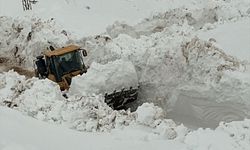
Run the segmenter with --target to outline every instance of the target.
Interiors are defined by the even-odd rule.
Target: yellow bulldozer
[[[44,52],[44,55],[38,56],[36,61],[35,62],[36,67],[35,70],[36,77],[43,78],[47,78],[59,84],[61,90],[65,90],[69,89],[71,82],[72,77],[76,76],[80,74],[86,73],[87,69],[83,61],[83,57],[87,55],[86,50],[82,49],[81,50],[79,46],[73,45],[69,45],[69,46],[57,49],[54,49],[54,48],[50,46],[50,51],[48,50]]]
[[[71,45],[58,49],[54,49],[52,46],[41,55],[36,57],[35,64],[35,76],[41,79],[47,78],[59,84],[61,90],[68,90],[70,87],[71,81],[74,76],[81,75],[87,72],[87,68],[84,63],[83,58],[87,56],[87,53],[85,49],[81,49],[78,45]],[[131,87],[128,89],[117,89],[112,93],[104,93],[105,101],[108,105],[114,109],[122,109],[126,108],[126,104],[130,103],[136,100],[138,95],[138,88]]]

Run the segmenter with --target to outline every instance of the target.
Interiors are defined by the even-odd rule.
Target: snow
[[[168,0],[138,0],[134,1],[128,0],[111,0],[105,1],[99,0],[87,0],[83,1],[69,0],[52,1],[48,0],[40,0],[37,4],[33,5],[33,11],[25,13],[22,10],[22,6],[20,0],[10,0],[7,2],[1,0],[0,10],[0,14],[4,16],[20,16],[31,15],[29,16],[35,15],[41,18],[45,19],[56,18],[57,22],[63,25],[67,29],[71,29],[75,33],[80,36],[87,36],[97,34],[104,32],[107,26],[113,23],[118,20],[130,24],[135,24],[139,22],[143,19],[149,16],[155,12],[160,12],[164,11],[169,8],[173,8],[181,6],[188,3],[188,1],[183,2],[181,1],[176,2],[171,0],[171,4]]]
[[[11,64],[32,68],[34,57],[40,54],[50,45],[60,47],[71,43],[80,45],[88,51],[88,55],[84,61],[89,68],[87,73],[74,78],[67,99],[62,96],[58,85],[48,80],[28,79],[12,71],[0,73],[0,149],[37,149],[83,149],[142,149],[194,149],[214,150],[221,149],[238,150],[249,149],[250,133],[250,111],[250,62],[249,27],[250,5],[249,0],[232,1],[216,0],[203,1],[197,0],[112,0],[104,2],[100,0],[82,1],[71,0],[59,1],[40,0],[37,4],[33,5],[33,11],[23,12],[20,2],[16,0],[0,1],[0,37],[0,58],[7,58]],[[138,109],[133,112],[129,110],[114,111],[104,103],[103,93],[119,88],[136,86],[139,82],[139,90]],[[6,101],[11,102],[10,109],[6,107]],[[4,72],[6,66],[0,66]]]
[[[6,57],[19,64],[21,64],[29,68],[33,68],[33,61],[35,57],[39,55],[51,45],[55,47],[60,47],[65,44],[71,39],[72,39],[69,33],[66,35],[62,33],[63,29],[56,25],[54,20],[50,20],[42,21],[41,19],[34,17],[29,17],[21,19],[15,19],[8,17],[2,16],[4,17],[0,17],[0,26],[1,24],[0,33],[0,37],[1,41],[0,46],[1,51],[0,52],[1,56]]]
[[[129,89],[130,87],[134,88],[138,88],[138,81],[136,71],[133,64],[131,62],[122,60],[116,60],[118,61],[111,62],[104,65],[96,63],[92,63],[86,74],[73,78],[70,90],[69,91],[70,94],[83,94],[81,95],[94,94],[92,93],[99,94],[111,93],[114,91],[118,89]]]
[[[0,74],[0,103],[3,103],[6,99],[7,101],[9,100],[11,101],[17,94],[18,90],[14,90],[16,89],[20,86],[18,85],[25,80],[25,78],[24,76],[20,76],[18,73],[11,71],[10,72],[6,72],[2,74]]]
[[[16,17],[31,16],[37,16],[40,18],[46,19],[55,18],[58,23],[62,25],[66,29],[71,29],[78,37],[94,35],[99,34],[105,32],[107,26],[112,24],[117,21],[122,22],[126,24],[134,25],[142,21],[143,19],[158,13],[163,12],[177,8],[183,8],[181,7],[192,9],[212,8],[218,5],[222,8],[218,11],[221,17],[228,18],[236,17],[235,14],[244,15],[248,9],[248,0],[234,1],[226,2],[221,0],[217,1],[212,0],[208,1],[196,0],[118,0],[120,1],[114,0],[103,1],[101,0],[87,0],[83,1],[69,0],[56,0],[52,1],[48,0],[40,0],[37,4],[33,5],[33,11],[23,12],[21,2],[18,0],[10,0],[6,1],[2,0],[0,2],[0,14],[3,16],[12,16]],[[194,17],[199,17],[199,11],[197,11]],[[236,10],[240,7],[240,11]]]
[[[23,111],[27,112],[27,114],[33,117],[37,116],[36,117],[42,120],[45,118],[43,111],[46,112],[50,110],[52,105],[56,102],[58,102],[54,100],[59,100],[57,101],[63,100],[63,97],[57,84],[53,82],[48,80],[49,79],[43,80],[33,79],[29,79],[24,82],[22,86],[24,86],[20,94],[17,98],[13,100],[16,103],[21,107]]]
[[[115,111],[110,108],[104,101],[103,95],[95,95],[99,93],[93,93],[83,94],[79,93],[73,94],[74,93],[68,94],[69,98],[67,99],[63,97],[59,87],[57,84],[47,79],[43,80],[40,80],[36,78],[26,79],[22,76],[21,80],[15,83],[13,87],[5,86],[8,84],[3,84],[0,90],[1,93],[7,92],[9,95],[1,97],[0,105],[6,105],[6,101],[11,103],[11,107],[27,115],[37,119],[57,124],[61,124],[67,127],[80,131],[96,132],[98,131],[102,132],[106,131],[110,131],[111,129],[123,127],[128,125],[136,120],[136,114],[129,111]],[[3,74],[9,77],[7,81],[11,83],[12,79],[18,79],[21,77],[16,77],[17,73],[12,71]],[[6,82],[4,77],[3,82]]]
[[[158,135],[152,132],[149,127],[147,132],[140,126],[135,125],[127,128],[121,129],[117,128],[113,132],[107,133],[108,132],[96,134],[97,133],[76,132],[60,126],[57,126],[38,121],[28,117],[22,115],[18,112],[7,108],[0,107],[0,127],[1,135],[7,135],[5,136],[0,136],[0,142],[1,140],[0,148],[3,149],[13,148],[20,149],[49,149],[47,150],[54,149],[69,149],[73,147],[76,149],[82,149],[82,147],[90,149],[117,149],[118,145],[122,149],[126,149],[129,147],[133,149],[141,148],[142,144],[145,145],[145,149],[152,149],[157,144],[158,149],[162,149],[164,147],[169,146],[173,149],[183,147],[181,144],[176,144],[170,141],[157,140]],[[20,121],[22,122],[20,125]]]
[[[98,134],[94,133],[78,132],[59,126],[41,122],[29,117],[21,115],[19,112],[8,108],[0,107],[0,130],[1,134],[0,139],[0,149],[5,150],[11,149],[18,150],[40,150],[45,149],[50,150],[59,149],[64,150],[73,148],[77,150],[82,148],[91,149],[109,149],[114,150],[118,148],[124,150],[128,148],[133,149],[164,149],[168,146],[168,149],[181,149],[185,150],[192,149],[203,149],[207,150],[209,149],[214,150],[224,148],[231,150],[248,149],[250,136],[249,129],[250,120],[228,123],[229,124],[222,123],[216,130],[206,129],[201,129],[191,132],[180,126],[178,127],[179,131],[178,138],[171,140],[167,140],[164,136],[153,133],[151,131],[140,126],[133,126],[120,130],[115,130],[109,133],[100,133]],[[185,137],[180,137],[184,133]],[[161,129],[161,134],[163,133]]]
[[[205,40],[209,40],[211,38],[215,39],[218,46],[223,49],[229,54],[235,56],[239,58],[244,59],[249,61],[250,59],[250,29],[249,25],[250,23],[250,19],[246,17],[246,19],[235,22],[230,22],[226,24],[218,24],[216,28],[206,31],[200,32],[198,36]]]
[[[147,103],[142,104],[144,105],[139,106],[136,112],[137,112],[137,121],[142,124],[147,125],[149,126],[153,124],[155,120],[159,119],[163,117],[163,114],[162,109],[155,107],[154,106],[151,102],[151,104]]]
[[[249,78],[241,78],[250,75],[246,71],[249,67],[242,61],[234,57],[229,55],[212,42],[204,41],[196,37],[195,30],[187,24],[179,26],[174,24],[161,32],[139,38],[124,34],[120,35],[111,41],[105,41],[98,39],[85,40],[85,46],[89,51],[87,62],[95,61],[99,63],[104,63],[119,59],[130,59],[135,66],[138,76],[140,87],[140,101],[145,102],[152,102],[162,107],[166,110],[171,113],[172,119],[177,119],[177,112],[183,115],[190,114],[195,119],[189,119],[185,120],[181,119],[179,121],[187,124],[200,122],[202,127],[216,127],[221,120],[227,121],[236,120],[240,120],[249,115]],[[194,110],[195,99],[201,102],[199,106],[195,105],[198,110],[210,106],[208,110],[204,111],[204,114]],[[181,111],[187,106],[177,101],[187,101],[192,104],[188,111]],[[211,117],[203,117],[214,111],[217,118],[215,120]],[[232,105],[239,106],[231,112],[231,108],[226,105]],[[217,103],[220,103],[222,111],[215,109]],[[176,110],[178,104],[183,105],[177,111],[171,112],[172,110]],[[223,117],[226,112],[233,114]],[[241,77],[237,77],[232,74],[237,74]],[[240,105],[234,105],[239,102]],[[241,109],[240,113],[236,112]],[[240,99],[238,95],[241,95]]]
[[[249,124],[249,120],[245,120],[242,124],[242,122],[233,122],[229,124],[221,123],[220,126],[213,131],[209,129],[200,129],[194,132],[191,132],[186,138],[185,143],[189,143],[190,147],[194,148],[195,149],[208,149],[208,147],[212,149],[225,149],[234,150],[247,148],[248,143],[249,139],[249,130],[248,126]],[[223,143],[229,143],[227,144],[221,144]],[[241,147],[239,149],[238,145],[239,146]]]

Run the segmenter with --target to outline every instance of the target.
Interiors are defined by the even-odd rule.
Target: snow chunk
[[[137,120],[136,118],[137,122],[138,122],[145,125],[149,126],[153,126],[154,121],[163,117],[164,113],[163,115],[163,110],[160,108],[156,106],[155,107],[153,103],[145,103],[138,107],[137,111],[136,109],[137,116]]]
[[[24,88],[24,92],[15,100],[19,105],[19,109],[22,111],[26,112],[31,116],[39,118],[44,119],[46,114],[43,113],[51,110],[53,105],[57,102],[64,99],[62,96],[62,94],[58,85],[50,80],[46,79],[44,80],[40,80],[36,78],[31,78],[33,79],[26,80],[23,84]]]
[[[175,139],[177,136],[177,131],[176,133],[175,128],[178,126],[173,122],[175,121],[171,120],[163,119],[165,120],[160,120],[159,126],[158,124],[154,130],[154,133],[156,133],[160,135],[164,138],[169,139]]]
[[[10,102],[19,95],[21,91],[20,87],[21,83],[25,81],[25,77],[23,76],[21,76],[15,72],[11,70],[12,71],[1,73],[0,74],[0,104],[4,102],[5,101],[10,101]]]
[[[128,89],[131,87],[137,88],[138,86],[138,81],[136,72],[134,66],[131,62],[122,60],[116,60],[118,61],[111,62],[104,65],[96,63],[92,63],[92,64],[85,75],[84,73],[82,76],[73,77],[71,87],[69,91],[72,94],[83,94],[83,95],[95,93],[96,94],[101,94],[110,93],[114,91],[115,90],[120,90],[124,88]]]

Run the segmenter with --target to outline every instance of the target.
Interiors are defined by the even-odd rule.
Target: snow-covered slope
[[[148,17],[160,12],[163,12],[177,8],[182,8],[182,7],[191,9],[214,8],[217,4],[221,6],[223,10],[222,15],[225,17],[229,18],[238,13],[237,7],[241,9],[240,13],[244,15],[244,11],[248,9],[247,0],[243,0],[239,3],[240,2],[225,1],[227,2],[221,0],[217,1],[211,0],[207,1],[199,0],[117,0],[108,0],[104,2],[103,0],[86,0],[82,1],[76,0],[39,0],[39,2],[33,5],[33,11],[23,12],[21,0],[0,0],[0,15],[9,16],[14,16],[18,17],[35,15],[41,18],[46,19],[55,18],[58,23],[64,26],[65,29],[71,29],[76,35],[83,36],[87,36],[95,34],[99,34],[104,32],[107,26],[112,24],[116,21],[123,22],[130,25],[133,25],[139,22]],[[198,14],[194,17],[199,17],[199,12]]]
[[[104,32],[107,26],[112,24],[116,21],[126,22],[131,25],[138,23],[138,22],[156,12],[161,12],[165,11],[170,8],[179,7],[190,3],[190,1],[185,1],[159,0],[119,0],[109,0],[105,1],[101,0],[86,0],[82,1],[76,0],[40,0],[37,4],[33,5],[33,11],[23,13],[21,0],[0,0],[0,15],[9,16],[16,16],[35,15],[45,19],[55,18],[57,22],[63,25],[65,29],[70,29],[78,35],[83,36],[87,36]],[[191,2],[197,3],[193,0]]]

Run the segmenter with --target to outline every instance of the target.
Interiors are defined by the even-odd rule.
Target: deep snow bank
[[[14,72],[11,71],[6,73],[1,74],[1,86],[0,90],[1,94],[1,98],[0,105],[6,105],[6,101],[11,102],[10,106],[28,115],[41,120],[63,124],[71,128],[83,131],[102,131],[109,130],[120,124],[122,125],[126,124],[135,118],[133,114],[130,115],[130,112],[123,111],[119,112],[118,111],[114,111],[110,108],[104,103],[103,96],[99,96],[94,93],[90,94],[90,96],[83,96],[71,95],[67,100],[63,97],[58,85],[55,83],[47,79],[45,80],[39,80],[35,78],[25,80],[24,76],[21,76]]]
[[[217,47],[213,40],[207,41],[203,41],[196,37],[194,28],[186,22],[182,25],[173,25],[165,29],[161,32],[156,33],[149,36],[134,37],[124,34],[120,35],[111,41],[106,41],[102,39],[86,40],[85,45],[89,51],[89,55],[87,59],[88,64],[94,61],[104,64],[117,59],[128,59],[135,65],[140,85],[140,99],[141,103],[146,102],[152,102],[163,107],[167,111],[173,111],[175,104],[182,105],[181,109],[177,109],[181,115],[188,114],[195,117],[190,123],[194,123],[199,121],[205,123],[200,126],[209,127],[214,127],[222,120],[227,121],[240,120],[249,115],[249,107],[242,107],[245,105],[249,106],[249,98],[250,82],[247,64],[241,60],[227,54],[221,49]],[[196,103],[195,100],[200,100],[201,104],[197,108],[191,107],[188,110],[201,109],[206,106],[206,102],[211,102],[214,104],[209,104],[210,109],[203,115],[199,115],[199,111],[182,111],[185,104],[177,102],[180,98],[181,101],[187,101],[192,104]],[[215,120],[205,115],[210,113],[215,110]],[[215,109],[217,104],[221,105],[221,109]],[[226,107],[230,104],[236,107]],[[195,98],[193,98],[196,95],[203,95]],[[230,115],[223,115],[228,112]],[[187,96],[192,94],[192,97]],[[238,95],[241,95],[239,99]],[[177,115],[173,115],[173,118]]]
[[[131,26],[123,22],[117,22],[112,25],[113,21],[105,25],[102,24],[102,20],[96,20],[101,17],[94,16],[90,19],[76,19],[82,23],[74,23],[73,20],[65,22],[65,18],[75,18],[71,16],[86,16],[98,14],[100,9],[102,11],[106,9],[99,8],[98,1],[90,2],[62,1],[64,2],[55,1],[51,2],[43,1],[36,4],[34,12],[21,13],[21,8],[16,5],[12,5],[13,0],[0,7],[3,9],[7,16],[20,16],[26,15],[30,17],[18,17],[14,19],[6,17],[1,17],[0,20],[1,26],[0,33],[1,37],[0,54],[3,54],[9,56],[16,61],[25,65],[31,68],[34,57],[38,55],[50,45],[57,47],[65,46],[66,43],[71,43],[75,39],[69,31],[64,29],[63,27],[55,24],[55,21],[65,24],[69,24],[67,29],[74,30],[79,25],[86,30],[90,30],[86,26],[86,20],[93,20],[95,23],[104,27],[110,25],[107,29],[105,34],[107,34],[111,37],[114,38],[121,34],[127,34],[133,37],[139,37],[143,35],[149,35],[153,33],[160,32],[169,27],[175,24],[182,25],[186,23],[197,30],[205,27],[209,24],[208,28],[213,28],[213,24],[217,22],[220,24],[230,21],[236,21],[240,18],[249,16],[250,12],[249,9],[250,5],[248,0],[234,1],[225,1],[221,0],[217,1],[202,1],[198,0],[186,1],[171,1],[171,5],[166,6],[160,4],[169,4],[168,0],[164,1],[147,1],[146,4],[157,4],[157,9],[161,8],[160,12],[155,13],[150,17],[137,24]],[[156,8],[145,9],[145,2],[139,1],[123,1],[122,4],[125,4],[129,9],[133,10],[137,7],[141,8],[139,12],[143,14],[143,18],[149,16],[149,12]],[[98,8],[96,11],[90,12],[86,8],[88,3],[94,4],[92,6]],[[119,3],[111,1],[104,3],[106,7],[111,3],[115,3],[119,8],[124,6]],[[73,14],[65,14],[67,8],[71,11],[74,10]],[[81,40],[79,44],[88,48],[88,46]],[[15,7],[18,7],[17,13],[12,14]],[[82,11],[82,6],[87,14],[78,13]],[[42,20],[31,16],[38,16],[46,20]],[[148,15],[144,16],[144,11],[146,11]],[[56,17],[51,17],[51,14],[55,14]],[[43,13],[33,13],[41,11]],[[92,28],[93,24],[92,22],[90,28]],[[57,6],[54,8],[50,8],[53,6]],[[126,10],[124,14],[128,14]],[[92,50],[91,46],[88,50]],[[122,10],[121,14],[124,15]],[[110,13],[107,14],[109,17]]]
[[[44,0],[40,1],[33,6],[33,10],[29,11],[23,12],[22,7],[22,3],[18,0],[11,0],[7,1],[1,0],[0,15],[16,17],[17,16],[21,17],[26,15],[31,16],[37,16],[40,18],[46,19],[55,18],[57,22],[64,26],[64,28],[70,29],[75,32],[76,35],[83,36],[87,36],[95,34],[99,34],[105,32],[105,28],[109,25],[113,24],[116,21],[122,22],[122,24],[126,24],[135,25],[143,19],[150,16],[154,16],[155,14],[178,8],[196,10],[195,14],[194,17],[199,19],[201,11],[197,10],[205,8],[212,9],[215,7],[219,8],[220,14],[228,18],[230,18],[236,14],[239,16],[244,15],[246,11],[249,7],[246,5],[249,4],[249,0],[233,1],[228,1],[220,0],[216,1],[212,0],[207,1],[197,0],[132,0],[111,0],[103,2],[102,0],[87,0],[83,1],[69,0],[56,0],[52,1],[48,0]],[[239,13],[238,8],[241,8]]]
[[[238,59],[227,54],[213,45],[212,43],[202,41],[196,38],[182,47],[182,51],[187,63],[185,70],[183,83],[180,83],[175,89],[172,94],[172,96],[169,100],[168,107],[169,115],[176,120],[181,120],[187,124],[195,126],[196,125],[206,127],[216,127],[220,121],[225,121],[229,122],[235,120],[242,120],[250,117],[249,110],[250,103],[249,99],[250,89],[250,83],[249,72],[247,71],[248,67]]]
[[[2,95],[1,100],[7,100],[13,104],[9,106],[27,115],[37,119],[52,123],[61,124],[67,127],[80,131],[87,131],[91,132],[102,131],[111,131],[111,129],[119,129],[128,126],[134,126],[141,125],[149,129],[151,134],[155,134],[166,139],[175,139],[179,133],[181,136],[183,131],[179,131],[176,124],[171,120],[164,119],[164,111],[160,108],[151,104],[146,103],[139,107],[136,112],[124,111],[125,110],[116,111],[107,106],[102,95],[95,95],[95,93],[87,95],[80,94],[74,95],[72,92],[67,100],[63,97],[58,85],[49,80],[39,80],[35,78],[30,79],[26,79],[15,72],[11,71],[6,73],[1,74],[0,83],[7,83],[5,84],[1,84],[0,93],[4,93],[8,96]],[[6,105],[6,102],[0,101],[0,105]],[[180,128],[182,128],[186,130],[185,126]],[[16,83],[15,79],[19,79]]]
[[[164,28],[167,28],[175,24],[182,25],[186,21],[191,26],[198,30],[206,28],[211,28],[209,29],[215,28],[215,24],[223,24],[229,21],[236,21],[240,18],[250,16],[250,4],[248,0],[234,1],[227,1],[221,0],[213,1],[215,0],[205,1],[200,0],[188,1],[180,1],[171,1],[166,7],[164,11],[160,11],[149,16],[137,24],[132,26],[123,22],[116,21],[113,25],[111,25],[106,29],[106,33],[110,35],[113,38],[117,37],[120,34],[126,34],[138,38],[143,35],[150,35],[150,34],[163,31]]]
[[[0,53],[1,57],[7,57],[11,60],[19,65],[22,65],[28,67],[32,67],[34,58],[39,55],[51,45],[55,47],[59,47],[63,46],[71,39],[72,39],[70,34],[55,23],[54,19],[46,20],[42,20],[36,17],[16,18],[15,19],[7,17],[1,16],[0,19],[0,27],[1,25],[0,32]]]
[[[6,105],[6,101],[10,102],[11,105],[7,105],[30,116],[44,121],[51,122],[64,125],[70,128],[75,129],[81,131],[109,131],[114,128],[119,128],[133,124],[139,123],[146,125],[150,127],[156,127],[160,121],[155,122],[156,120],[163,119],[163,112],[160,108],[153,105],[153,104],[141,106],[141,110],[149,111],[153,110],[157,110],[156,113],[150,114],[145,115],[144,112],[140,111],[132,113],[128,110],[115,111],[108,106],[104,101],[103,95],[96,95],[96,93],[88,93],[88,95],[81,94],[77,93],[75,96],[72,92],[67,100],[64,98],[57,84],[47,79],[43,80],[38,80],[37,78],[25,79],[23,75],[22,77],[15,72],[11,71],[9,72],[0,74],[0,81],[1,85],[0,89],[1,97],[0,105]],[[155,124],[153,125],[148,123],[148,121],[144,119],[136,119],[139,118],[143,118],[140,116],[144,116],[150,118],[150,122]]]

